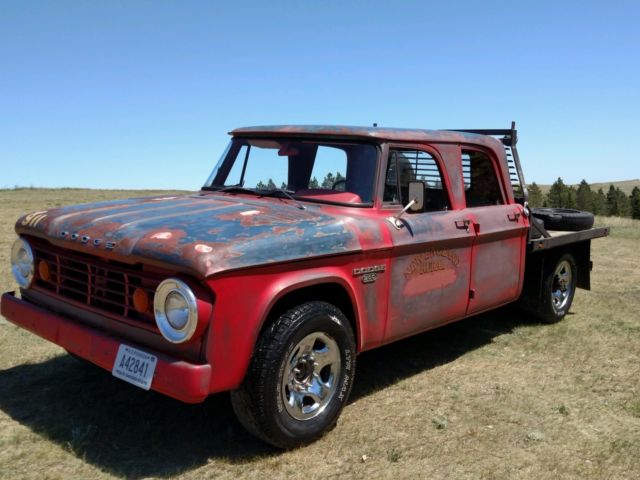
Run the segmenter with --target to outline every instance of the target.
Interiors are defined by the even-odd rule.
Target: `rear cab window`
[[[479,151],[462,149],[462,166],[466,206],[470,208],[494,205],[503,205],[505,203],[495,168],[491,159],[488,155]]]

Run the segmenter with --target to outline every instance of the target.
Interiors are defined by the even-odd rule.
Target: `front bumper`
[[[73,322],[57,314],[15,297],[14,292],[8,292],[2,295],[0,311],[5,318],[15,324],[30,331],[111,372],[120,345],[122,341],[96,329]],[[126,344],[151,353],[158,358],[151,389],[186,403],[198,403],[204,401],[209,394],[211,375],[211,366],[207,364],[203,365],[192,364],[127,341]]]

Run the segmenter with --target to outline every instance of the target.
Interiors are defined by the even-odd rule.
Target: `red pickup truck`
[[[390,342],[514,302],[548,323],[562,319],[570,307],[576,287],[590,289],[590,239],[608,234],[607,228],[568,232],[548,231],[542,222],[532,222],[513,127],[505,130],[431,130],[317,126],[252,127],[233,130],[230,143],[200,192],[189,194],[115,201],[58,208],[24,215],[16,224],[17,239],[11,252],[12,270],[21,292],[2,295],[1,313],[8,320],[109,371],[122,380],[191,403],[202,402],[212,393],[230,390],[234,409],[243,426],[260,438],[284,449],[314,441],[335,425],[353,385],[357,354]]]

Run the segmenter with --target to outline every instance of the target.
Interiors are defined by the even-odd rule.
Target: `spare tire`
[[[555,208],[533,208],[530,213],[535,217],[541,219],[544,223],[544,227],[548,230],[571,231],[578,231],[590,229],[594,223],[594,215],[588,212],[571,209]]]

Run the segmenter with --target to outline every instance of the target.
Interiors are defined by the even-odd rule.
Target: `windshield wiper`
[[[215,186],[206,186],[202,187],[202,190],[218,192],[233,192],[250,193],[255,194],[256,192],[254,189],[246,188],[239,185],[230,185],[221,187]]]
[[[276,187],[275,189],[267,190],[262,190],[247,188],[237,185],[231,185],[219,187],[217,186],[206,186],[202,187],[202,190],[217,192],[236,192],[257,194],[262,197],[274,196],[281,193],[295,203],[297,207],[303,210],[307,208],[304,205],[292,196],[290,192],[282,188]]]
[[[269,190],[260,192],[260,196],[266,197],[267,196],[275,196],[275,194],[281,193],[294,202],[298,208],[303,210],[307,208],[300,202],[292,196],[290,192],[280,187],[276,187],[276,189]]]

